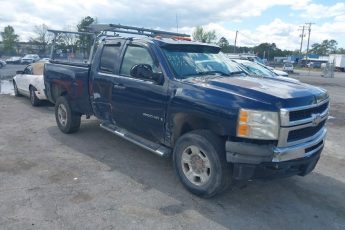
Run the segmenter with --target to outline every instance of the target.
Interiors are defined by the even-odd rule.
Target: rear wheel
[[[33,107],[34,106],[38,106],[40,103],[40,101],[37,97],[35,93],[36,89],[36,88],[32,86],[29,88],[30,94],[30,101]]]
[[[191,192],[196,195],[203,197],[211,197],[225,190],[231,184],[231,172],[230,167],[227,163],[225,157],[225,143],[218,136],[207,130],[198,130],[185,134],[179,138],[176,144],[173,157],[174,165],[176,172],[184,186]]]
[[[81,119],[81,115],[72,111],[68,101],[65,96],[60,96],[57,100],[55,106],[55,115],[57,124],[60,130],[65,133],[73,133],[78,131],[80,127]]]

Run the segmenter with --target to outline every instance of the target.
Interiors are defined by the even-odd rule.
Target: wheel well
[[[63,87],[59,85],[53,84],[51,86],[51,93],[53,101],[56,102],[57,98],[59,97],[67,94],[67,90]]]
[[[225,127],[222,126],[219,122],[198,116],[187,114],[182,113],[175,115],[175,116],[172,121],[173,126],[172,131],[172,136],[171,143],[173,147],[177,140],[177,139],[184,134],[194,130],[202,129],[206,129],[211,131],[217,135],[220,136],[225,136],[226,134]]]

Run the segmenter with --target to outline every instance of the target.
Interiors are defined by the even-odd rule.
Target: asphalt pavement
[[[53,105],[46,103],[39,107],[32,107],[27,98],[0,94],[0,229],[7,229],[234,229],[345,229],[345,158],[344,154],[345,142],[345,74],[338,73],[335,78],[328,79],[302,72],[293,76],[304,82],[308,82],[328,89],[331,97],[331,117],[328,122],[328,136],[325,148],[316,169],[310,174],[304,177],[297,176],[273,181],[252,181],[235,184],[228,192],[211,199],[201,199],[187,192],[180,183],[173,170],[171,159],[163,159],[99,128],[99,121],[82,119],[81,129],[78,133],[67,135],[60,132],[56,125]],[[4,88],[11,92],[11,82],[3,81]]]

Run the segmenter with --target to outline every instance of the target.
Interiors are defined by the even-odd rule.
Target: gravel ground
[[[338,74],[332,79],[321,78],[318,74],[308,76],[308,73],[301,72],[293,76],[302,81],[325,87],[329,90],[332,101],[331,118],[328,123],[329,133],[325,148],[316,169],[306,177],[293,177],[279,180],[238,183],[226,193],[211,199],[201,199],[190,194],[182,187],[174,173],[170,159],[163,159],[101,129],[97,120],[83,120],[79,133],[69,135],[61,133],[56,126],[53,106],[48,103],[36,108],[30,106],[28,98],[0,94],[0,229],[7,229],[234,229],[345,229],[345,158],[343,150],[345,146],[345,100],[345,74]],[[11,90],[10,82],[3,82],[3,89]]]

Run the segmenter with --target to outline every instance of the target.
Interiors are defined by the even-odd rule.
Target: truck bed
[[[50,102],[55,103],[59,96],[67,95],[70,103],[74,111],[79,113],[88,115],[92,115],[92,109],[90,101],[90,95],[89,74],[91,66],[90,64],[78,63],[55,62],[45,64],[44,71],[44,78],[46,94]]]

